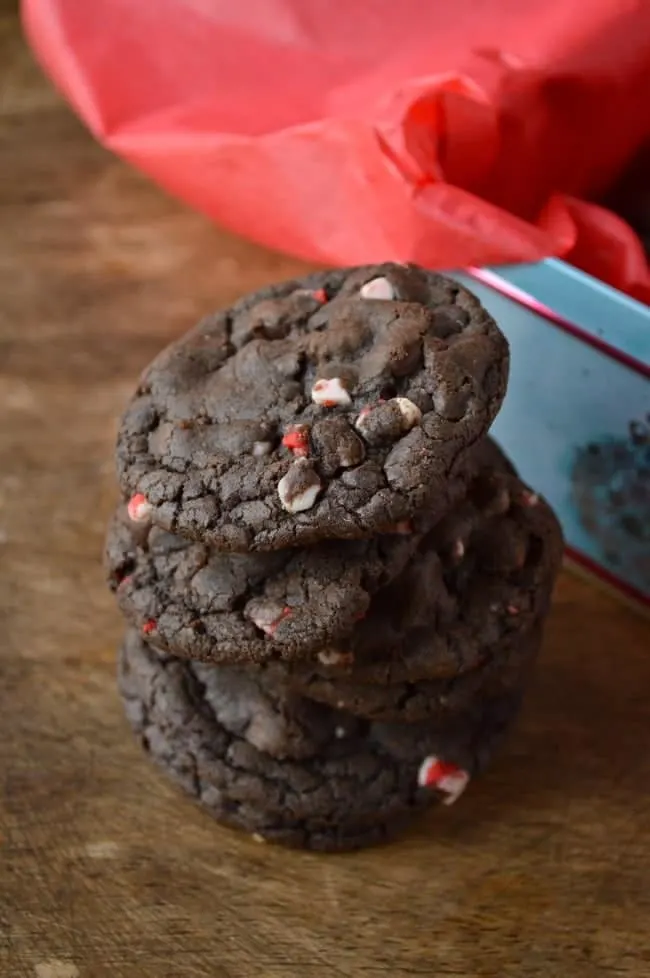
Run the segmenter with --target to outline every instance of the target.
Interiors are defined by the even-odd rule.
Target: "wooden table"
[[[115,652],[122,626],[103,581],[100,559],[104,526],[116,497],[111,457],[116,419],[140,369],[158,349],[205,311],[252,287],[299,270],[298,264],[229,237],[175,203],[96,146],[41,78],[23,47],[11,12],[0,21],[6,99],[0,122],[0,617],[0,975],[4,978],[397,978],[410,975],[467,978],[584,978],[650,975],[650,661],[647,623],[617,602],[567,574],[559,584],[542,662],[516,735],[493,768],[454,809],[437,811],[410,836],[388,848],[338,858],[286,852],[218,827],[149,765],[126,726],[114,686]]]

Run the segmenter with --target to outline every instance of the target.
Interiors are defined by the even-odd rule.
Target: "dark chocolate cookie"
[[[442,516],[446,500],[445,486],[455,466],[487,431],[504,397],[508,371],[508,346],[493,320],[473,295],[453,281],[412,266],[386,264],[349,270],[324,272],[266,288],[206,320],[158,356],[145,373],[123,420],[118,437],[118,474],[133,520],[152,523],[232,552],[264,551],[315,543],[328,538],[359,539],[386,532],[423,512]]]
[[[108,575],[126,617],[159,648],[181,656],[215,662],[289,660],[298,684],[322,682],[324,690],[341,678],[357,684],[407,683],[446,678],[475,667],[496,643],[524,629],[546,608],[560,552],[561,539],[556,521],[544,503],[533,496],[509,470],[508,464],[492,445],[479,455],[496,463],[476,476],[452,511],[427,535],[416,533],[367,541],[335,541],[310,548],[251,555],[226,555],[154,527],[142,528],[139,546],[129,522],[118,516],[108,533],[107,552]],[[304,666],[294,660],[311,658]]]
[[[418,550],[402,572],[372,598],[367,615],[355,625],[347,640],[319,652],[314,663],[291,663],[291,673],[297,678],[305,674],[312,685],[316,674],[335,683],[347,676],[357,684],[384,685],[450,678],[473,669],[490,657],[490,648],[511,636],[524,633],[548,611],[555,578],[561,562],[563,543],[560,527],[550,507],[515,476],[494,471],[472,482],[466,498],[423,539]]]
[[[418,542],[408,536],[378,537],[370,541],[333,541],[302,550],[287,550],[245,555],[219,553],[207,545],[172,534],[153,525],[145,529],[138,543],[122,507],[109,526],[105,556],[110,584],[126,617],[160,647],[180,656],[216,662],[263,661],[269,658],[303,658],[352,631],[357,620],[366,614],[373,593],[392,579],[404,567]]]
[[[355,668],[346,677],[328,678],[302,664],[290,668],[276,663],[248,669],[261,672],[267,685],[287,689],[298,695],[317,701],[360,718],[389,722],[410,723],[425,721],[436,725],[445,724],[483,698],[512,694],[524,688],[539,653],[543,631],[543,615],[492,643],[478,644],[480,658],[474,667],[449,678],[389,682],[385,684],[357,681]],[[436,650],[434,642],[431,647],[433,656]]]
[[[104,556],[109,582],[126,617],[160,647],[180,656],[220,662],[305,657],[353,630],[355,623],[366,615],[373,593],[392,581],[402,571],[431,526],[424,517],[413,519],[401,532],[363,540],[323,542],[312,547],[243,555],[223,553],[204,543],[173,534],[151,523],[134,523],[122,505],[109,525]],[[509,464],[495,444],[486,440],[471,454],[467,467],[473,473],[494,465],[506,470]],[[464,471],[446,482],[444,493],[449,506],[466,492],[470,475]],[[431,602],[437,597],[430,591],[424,600]]]
[[[120,659],[119,682],[129,721],[153,759],[189,793],[197,798],[220,821],[264,839],[292,846],[323,850],[353,849],[384,841],[407,824],[415,814],[439,799],[449,804],[461,794],[470,778],[481,770],[517,712],[519,695],[481,700],[443,731],[424,724],[386,724],[361,721],[340,712],[293,698],[277,698],[231,667],[203,666],[158,655],[132,630],[127,636]]]

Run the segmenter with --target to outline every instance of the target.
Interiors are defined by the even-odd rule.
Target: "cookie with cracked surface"
[[[354,539],[372,537],[425,511],[444,513],[444,487],[453,469],[487,431],[503,400],[508,374],[508,345],[491,317],[472,294],[453,281],[413,266],[386,264],[316,274],[263,289],[204,321],[159,355],[142,376],[140,386],[121,422],[117,449],[119,481],[135,518],[234,552],[263,551],[310,544],[327,538]]]
[[[311,548],[250,555],[227,555],[153,527],[142,527],[139,543],[127,520],[117,517],[108,535],[107,560],[110,580],[125,616],[158,647],[181,656],[216,662],[286,660],[297,683],[336,697],[337,683],[384,685],[446,679],[477,666],[495,644],[524,630],[546,610],[561,550],[561,538],[555,518],[542,500],[528,506],[529,493],[495,447],[488,444],[479,456],[493,464],[476,475],[452,510],[427,536],[413,534],[369,541],[330,542]]]
[[[542,640],[544,616],[540,615],[537,619],[493,642],[479,645],[479,660],[471,669],[445,678],[378,683],[357,680],[354,667],[346,677],[326,678],[321,671],[309,670],[307,663],[291,669],[274,663],[261,667],[247,667],[252,671],[260,671],[268,685],[288,689],[296,694],[346,712],[356,717],[387,722],[411,723],[424,721],[437,725],[443,725],[470,708],[473,703],[495,695],[513,695],[524,690],[538,656]]]
[[[245,554],[222,553],[207,544],[170,533],[147,520],[137,521],[124,505],[118,509],[109,526],[105,549],[105,562],[109,582],[127,619],[141,629],[146,628],[152,640],[173,654],[210,661],[263,660],[271,658],[304,658],[352,631],[367,612],[373,594],[391,582],[406,566],[430,526],[424,518],[411,520],[408,527],[367,540],[325,541],[310,547]],[[471,472],[490,464],[508,465],[494,444],[485,443],[471,454]],[[449,507],[465,493],[470,476],[464,469],[445,483],[444,495]]]
[[[135,631],[128,632],[122,649],[119,667],[119,684],[128,719],[150,755],[164,770],[219,821],[262,838],[290,846],[325,851],[355,849],[385,841],[407,825],[417,813],[440,800],[448,804],[458,799],[470,778],[481,771],[518,710],[519,698],[511,696],[482,701],[447,728],[433,730],[426,724],[390,724],[366,722],[316,704],[290,698],[276,698],[237,668],[201,665],[156,654]]]
[[[373,597],[366,617],[355,625],[347,640],[320,652],[313,663],[290,665],[297,682],[305,677],[315,691],[318,677],[329,681],[322,686],[334,696],[339,681],[347,678],[358,684],[382,686],[451,678],[475,668],[490,657],[490,648],[514,635],[522,634],[547,613],[564,548],[560,525],[547,503],[513,475],[493,470],[473,481],[465,498],[422,541],[418,551],[394,580]]]

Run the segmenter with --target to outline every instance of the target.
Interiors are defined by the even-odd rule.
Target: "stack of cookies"
[[[506,392],[508,344],[477,298],[454,282],[414,266],[384,265],[316,274],[267,288],[206,319],[153,360],[121,422],[117,454],[123,500],[108,529],[106,556],[109,579],[129,627],[120,657],[119,682],[129,720],[152,757],[219,820],[270,841],[322,850],[354,848],[385,840],[433,802],[453,803],[486,763],[517,712],[529,669],[535,659],[562,549],[561,533],[551,509],[521,481],[487,434]]]

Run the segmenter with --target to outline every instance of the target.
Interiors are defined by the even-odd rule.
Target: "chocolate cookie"
[[[297,694],[365,719],[404,723],[425,721],[438,725],[443,724],[469,708],[477,700],[495,695],[508,695],[523,689],[534,665],[541,646],[543,616],[491,643],[478,645],[479,659],[472,669],[447,678],[389,682],[385,684],[357,681],[356,670],[352,669],[347,677],[327,678],[304,664],[289,668],[274,664],[248,668],[260,672],[268,685],[276,684]],[[435,642],[431,650],[435,656]]]
[[[265,551],[315,543],[324,539],[361,539],[384,533],[426,511],[431,518],[443,514],[447,498],[445,487],[455,467],[486,432],[504,397],[508,371],[508,347],[496,324],[474,296],[455,282],[413,266],[386,264],[349,270],[324,272],[266,288],[206,320],[158,356],[142,377],[140,387],[124,416],[118,439],[118,475],[133,522],[149,522],[231,552]]]
[[[350,632],[366,614],[373,594],[392,580],[404,568],[425,534],[414,521],[402,532],[366,540],[324,542],[309,548],[246,554],[224,554],[206,544],[175,535],[151,523],[138,528],[129,518],[125,506],[120,507],[109,524],[104,557],[109,583],[125,616],[160,646],[177,655],[209,661],[262,661],[269,658],[303,658]],[[454,480],[445,487],[449,500],[460,495],[464,480]]]
[[[292,846],[323,850],[352,849],[384,841],[409,822],[414,814],[440,799],[449,805],[462,793],[470,778],[480,771],[516,713],[520,697],[511,696],[482,700],[445,730],[433,730],[425,724],[404,725],[365,722],[319,705],[289,698],[276,699],[252,680],[233,678],[232,667],[208,667],[157,655],[134,631],[128,633],[120,658],[119,683],[129,721],[153,759],[189,793],[197,798],[219,821],[266,839]]]
[[[304,658],[353,630],[355,623],[365,616],[373,594],[396,577],[403,570],[431,525],[424,517],[415,519],[399,532],[367,540],[322,542],[311,547],[245,555],[221,553],[208,545],[167,532],[154,524],[133,522],[122,505],[110,523],[106,541],[105,560],[109,582],[127,619],[145,632],[156,645],[178,655],[210,661],[263,661],[269,658]],[[471,455],[465,469],[445,485],[444,493],[449,505],[467,491],[469,474],[496,467],[508,471],[509,464],[495,444],[486,439]],[[429,604],[436,598],[431,588],[422,600]]]
[[[489,649],[503,640],[525,632],[547,612],[563,549],[561,529],[550,507],[515,476],[494,471],[472,482],[467,497],[422,540],[418,551],[397,578],[373,597],[366,617],[355,625],[347,640],[320,652],[314,663],[291,665],[292,676],[308,675],[311,689],[317,674],[336,683],[347,676],[355,682],[381,686],[452,677],[475,668],[489,657]]]
[[[129,521],[118,515],[109,531],[106,554],[110,580],[126,617],[159,648],[181,656],[215,662],[314,659],[313,663],[293,668],[297,683],[336,680],[354,675],[354,683],[401,683],[449,677],[476,666],[494,643],[526,627],[546,606],[561,546],[557,524],[546,505],[528,492],[493,445],[478,452],[479,460],[497,463],[474,478],[451,513],[426,536],[419,533],[361,541],[335,541],[310,548],[251,555],[226,555],[154,527],[142,528],[139,546]]]

